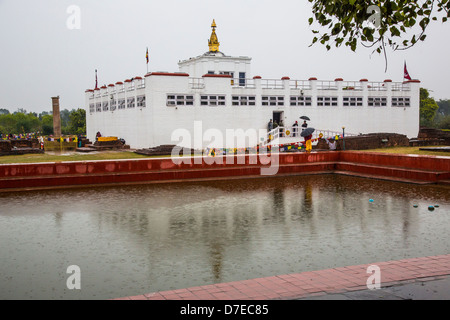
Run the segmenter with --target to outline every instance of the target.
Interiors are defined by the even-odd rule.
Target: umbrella
[[[300,119],[307,120],[309,121],[311,119],[309,117],[305,116],[301,116]]]
[[[305,129],[301,132],[301,136],[304,137],[311,135],[315,130],[314,128],[310,127]]]

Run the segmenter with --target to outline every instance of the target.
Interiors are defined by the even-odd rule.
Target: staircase
[[[280,126],[268,132],[267,136],[263,142],[263,146],[272,145],[270,146],[279,145],[293,144],[300,143],[304,143],[304,138],[300,136],[301,128],[295,127],[280,127]],[[340,132],[329,130],[315,129],[312,135],[312,144],[315,145],[317,144],[318,140],[321,136],[325,139],[331,138],[337,136],[342,137],[342,132]],[[356,136],[356,134],[349,133],[345,133],[345,136]]]

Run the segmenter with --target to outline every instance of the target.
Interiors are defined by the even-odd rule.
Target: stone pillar
[[[60,111],[59,100],[59,96],[55,97],[52,97],[53,118],[53,134],[55,138],[57,138],[61,137],[61,124]]]

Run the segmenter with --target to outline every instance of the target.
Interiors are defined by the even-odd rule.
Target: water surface
[[[13,194],[0,194],[0,299],[106,299],[193,286],[382,261],[450,253],[450,237],[448,233],[450,222],[450,189],[437,186],[423,186],[335,175],[334,174],[205,182],[28,192]],[[81,271],[81,289],[68,290],[66,281],[71,274],[65,273],[70,265],[78,265]],[[434,211],[427,210],[430,205],[438,205]]]

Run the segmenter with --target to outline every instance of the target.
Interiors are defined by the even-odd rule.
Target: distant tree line
[[[422,126],[440,129],[450,129],[450,99],[447,99],[436,101],[430,95],[427,89],[420,88],[420,125]]]
[[[45,111],[38,114],[35,112],[28,112],[21,108],[11,114],[9,110],[0,107],[0,134],[4,135],[13,134],[24,134],[38,132],[42,135],[53,135],[53,117],[52,112]],[[61,125],[61,132],[65,135],[86,135],[86,117],[85,110],[80,108],[71,110],[65,109],[60,111]]]

